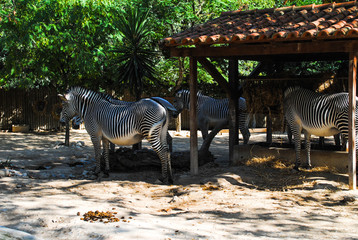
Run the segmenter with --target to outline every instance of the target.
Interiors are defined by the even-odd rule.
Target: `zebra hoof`
[[[109,177],[109,173],[107,172],[98,172],[100,173],[96,174],[98,179],[107,178]]]
[[[171,185],[173,184],[173,180],[171,179],[165,179],[165,180],[162,178],[160,178],[156,180],[155,183],[155,184],[166,185]]]
[[[305,165],[307,166],[302,167],[307,170],[311,170],[312,168],[312,166],[310,165]]]
[[[174,183],[173,179],[169,178],[171,179],[168,179],[166,184],[168,185],[172,185]]]
[[[163,181],[159,179],[157,179],[154,183],[159,185],[163,184]]]
[[[300,171],[298,167],[299,166],[294,166],[292,170],[293,173],[296,173]]]

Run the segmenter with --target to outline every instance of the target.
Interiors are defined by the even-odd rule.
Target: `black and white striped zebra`
[[[96,167],[95,174],[101,173],[101,140],[103,144],[105,164],[104,174],[108,176],[109,168],[109,141],[118,145],[132,145],[137,143],[146,138],[160,158],[162,169],[162,181],[166,183],[173,183],[170,156],[166,142],[166,138],[169,121],[169,115],[166,108],[154,100],[148,98],[135,102],[122,102],[122,104],[115,104],[110,101],[112,97],[79,87],[73,87],[65,94],[60,96],[63,102],[63,108],[61,114],[60,121],[64,123],[78,114],[84,121],[86,130],[90,136],[95,150]]]
[[[178,112],[171,103],[164,99],[160,97],[153,97],[149,98],[157,102],[167,109],[169,116],[173,118],[177,118],[179,113]],[[106,94],[101,95],[113,104],[122,105],[131,104],[132,102],[123,101]],[[76,116],[72,118],[72,128],[75,129],[79,129],[80,125],[83,123],[83,119],[79,116]],[[167,143],[170,151],[171,153],[173,149],[172,144],[172,138],[168,131],[167,133]],[[111,150],[114,151],[115,147],[113,143],[111,146]]]
[[[209,125],[211,124],[216,126],[220,126],[221,129],[228,124],[229,118],[229,102],[227,98],[223,99],[217,99],[201,94],[199,91],[197,94],[197,118],[198,128],[201,130],[204,141],[208,135]],[[244,140],[244,145],[248,143],[250,137],[250,133],[248,127],[248,119],[246,103],[245,99],[241,97],[239,100],[239,128],[243,136]],[[179,90],[175,95],[175,99],[173,104],[176,109],[180,112],[184,109],[189,109],[190,97],[190,90]]]
[[[294,137],[295,146],[296,160],[294,168],[297,170],[301,163],[300,159],[301,143],[301,132],[303,131],[305,138],[307,154],[307,162],[306,167],[311,168],[310,151],[311,146],[310,141],[311,135],[322,136],[332,136],[341,133],[345,139],[348,137],[348,122],[349,102],[348,93],[324,94],[317,93],[303,88],[296,87],[287,89],[284,95],[284,111],[285,117]],[[356,119],[358,119],[358,113],[356,110]],[[356,121],[356,127],[358,122]]]

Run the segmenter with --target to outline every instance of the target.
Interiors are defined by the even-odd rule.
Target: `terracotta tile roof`
[[[291,41],[319,39],[336,39],[349,38],[358,39],[358,3],[355,1],[342,3],[333,3],[318,5],[295,6],[272,9],[268,9],[224,12],[217,18],[161,40],[160,43],[161,47],[172,47],[186,45],[197,45],[204,44],[208,45],[217,44],[259,42],[280,41]]]

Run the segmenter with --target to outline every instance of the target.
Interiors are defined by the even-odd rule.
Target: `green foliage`
[[[52,84],[57,86],[80,85],[96,88],[101,85],[101,78],[104,78],[107,61],[105,52],[110,48],[111,40],[116,34],[113,22],[120,11],[120,6],[108,1],[54,1],[20,0],[10,5],[1,12],[1,16],[11,16],[0,21],[0,26],[2,30],[0,44],[5,56],[3,63],[4,67],[0,71],[0,77],[7,87]]]
[[[287,6],[293,6],[291,5],[299,6],[313,4],[321,4],[325,2],[329,2],[330,1],[316,0],[238,0],[238,5],[239,5],[241,9],[246,10],[256,9],[273,8],[277,8]]]
[[[221,12],[242,9],[268,8],[292,5],[319,4],[324,1],[310,0],[181,0],[125,0],[121,1],[103,0],[0,0],[0,87],[34,87],[42,85],[52,85],[59,88],[66,88],[72,85],[80,85],[95,89],[116,89],[118,93],[125,88],[132,88],[132,92],[138,96],[143,92],[152,93],[156,90],[162,95],[173,90],[188,80],[188,59],[165,59],[160,53],[157,42],[161,39],[189,28],[194,25],[204,22],[219,16]],[[246,75],[250,73],[257,62],[240,61],[240,74]],[[209,74],[199,67],[198,75],[201,83],[215,84]],[[214,62],[223,75],[227,75],[227,62],[218,60]]]
[[[148,78],[150,80],[155,81],[154,58],[153,58],[156,54],[152,49],[147,46],[147,43],[149,39],[149,28],[147,27],[148,19],[148,11],[143,11],[137,8],[126,7],[126,11],[119,19],[117,24],[122,38],[122,44],[114,50],[118,54],[117,59],[119,65],[118,72],[120,73],[119,78],[119,83],[130,88],[134,96],[135,94],[137,101],[141,97],[143,90],[143,86],[144,78]]]

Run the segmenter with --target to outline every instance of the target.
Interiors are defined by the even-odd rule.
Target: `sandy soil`
[[[188,172],[175,170],[175,184],[170,186],[158,185],[154,183],[160,174],[159,170],[123,172],[112,172],[110,178],[100,181],[91,178],[90,172],[94,168],[93,151],[88,135],[83,131],[71,131],[72,147],[64,147],[58,144],[64,141],[64,133],[0,133],[0,160],[2,165],[9,168],[0,170],[0,195],[1,199],[0,212],[0,226],[26,232],[39,239],[217,239],[358,239],[358,193],[347,190],[348,175],[318,170],[295,173],[291,172],[289,167],[277,167],[273,164],[244,165],[232,167],[228,166],[227,134],[220,135],[214,140],[211,150],[216,158],[215,162],[200,167],[199,175],[193,176]],[[113,213],[116,222],[84,221],[84,214],[95,210]],[[189,150],[189,139],[186,131],[178,136],[173,132],[174,151]],[[260,136],[253,134],[251,141]]]

